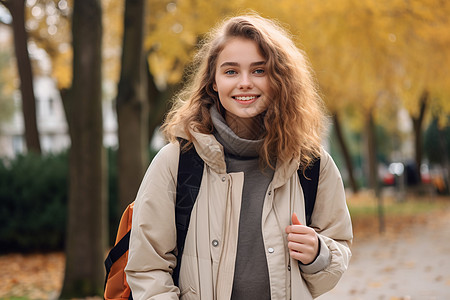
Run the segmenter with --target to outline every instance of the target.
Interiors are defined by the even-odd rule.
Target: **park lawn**
[[[428,197],[416,197],[400,202],[396,201],[394,198],[388,197],[383,199],[382,200],[383,211],[386,215],[397,216],[412,216],[435,211],[441,209],[450,207],[450,198],[446,197],[435,197],[433,200]],[[354,196],[347,200],[350,213],[353,218],[362,218],[377,215],[379,210],[379,204],[376,198],[371,196],[362,196],[364,199],[359,196]]]
[[[398,201],[394,196],[384,196],[382,199],[382,214],[380,217],[380,207],[377,198],[370,193],[366,192],[362,192],[355,195],[351,195],[347,197],[347,202],[352,221],[355,240],[362,240],[376,236],[386,236],[396,238],[402,233],[406,226],[416,223],[422,224],[431,221],[433,215],[440,214],[450,210],[450,196],[424,196],[410,195],[406,197],[404,201]]]

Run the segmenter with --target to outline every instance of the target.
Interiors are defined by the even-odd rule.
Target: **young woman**
[[[352,229],[340,174],[329,154],[320,145],[325,125],[325,114],[304,54],[295,46],[286,32],[274,22],[255,15],[230,18],[212,31],[196,57],[196,69],[190,83],[179,96],[163,127],[165,134],[170,142],[154,158],[142,183],[135,202],[128,263],[126,269],[127,277],[134,299],[311,299],[332,289],[348,266],[351,253],[349,248],[352,238]],[[174,285],[171,275],[176,264],[176,234],[174,207],[179,152],[187,147],[194,147],[205,165],[199,193],[192,211],[183,253],[178,287]],[[318,158],[320,158],[320,172],[317,195],[310,226],[306,227],[304,197],[297,170],[304,170]],[[184,148],[177,142],[180,137],[188,141]]]

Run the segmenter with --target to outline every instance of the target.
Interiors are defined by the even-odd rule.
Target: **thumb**
[[[301,225],[301,224],[295,212],[292,214],[292,225]]]

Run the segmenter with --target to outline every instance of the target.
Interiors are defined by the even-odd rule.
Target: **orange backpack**
[[[128,258],[128,250],[134,204],[133,202],[128,205],[123,214],[120,221],[115,244],[105,261],[105,266],[107,271],[106,278],[104,295],[104,299],[132,299],[130,287],[128,285],[124,271]]]

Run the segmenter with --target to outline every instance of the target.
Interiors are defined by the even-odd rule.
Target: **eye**
[[[254,73],[258,75],[261,75],[265,73],[265,70],[263,69],[258,69],[254,70]]]
[[[230,75],[234,75],[238,73],[234,70],[228,70],[224,72],[226,73],[224,74]]]

